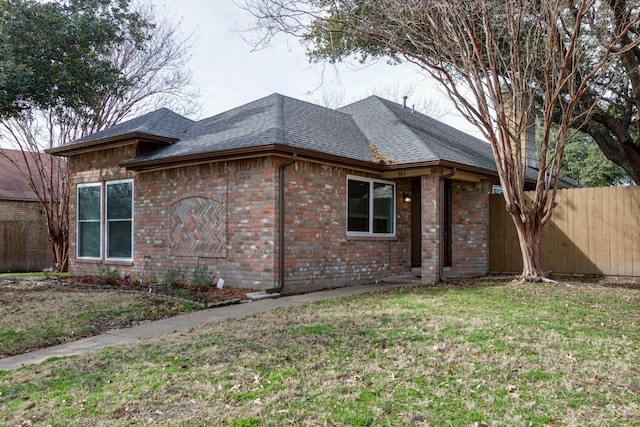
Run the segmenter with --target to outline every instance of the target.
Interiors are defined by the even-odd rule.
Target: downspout
[[[444,263],[442,259],[442,255],[444,251],[444,240],[441,235],[441,241],[439,259],[439,269],[440,281],[444,281],[448,280],[444,276]],[[458,169],[454,166],[450,172],[446,174],[440,176],[439,188],[442,188],[442,184],[444,183],[444,180],[449,178],[455,175]],[[443,204],[442,199],[445,198],[441,196],[441,207]],[[441,214],[440,216],[442,222],[444,222]],[[451,240],[451,235],[447,237]],[[439,190],[439,194],[441,193]],[[441,226],[443,225],[441,222]]]
[[[284,188],[284,174],[285,168],[294,163],[297,158],[297,153],[293,153],[292,158],[280,165],[278,170],[279,176],[279,216],[278,220],[279,226],[279,248],[278,246],[279,254],[279,285],[274,288],[266,290],[267,293],[281,293],[284,287],[285,273],[285,241],[284,243],[285,235],[285,202],[284,197],[285,193]]]

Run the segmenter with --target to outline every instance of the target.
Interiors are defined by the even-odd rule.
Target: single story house
[[[489,269],[489,195],[498,179],[490,145],[405,106],[374,96],[334,110],[278,94],[274,94],[206,119],[194,121],[163,108],[47,152],[68,157],[72,190],[70,213],[70,274],[94,275],[107,266],[138,278],[146,268],[146,276],[161,281],[170,269],[180,269],[188,274],[204,266],[231,286],[295,293],[409,274],[419,275],[425,284],[446,278],[484,275]]]

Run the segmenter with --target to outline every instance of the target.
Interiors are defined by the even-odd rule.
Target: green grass
[[[56,272],[23,272],[19,273],[0,273],[0,279],[25,278],[50,278],[67,277],[69,273],[65,272],[58,273]]]
[[[36,425],[222,425],[226,426],[333,425],[343,426],[470,425],[485,423],[492,426],[549,425],[640,425],[640,291],[631,289],[541,284],[501,285],[477,287],[420,287],[315,303],[298,308],[280,309],[253,316],[73,358],[60,359],[14,371],[0,371],[0,425],[19,425],[28,421]]]

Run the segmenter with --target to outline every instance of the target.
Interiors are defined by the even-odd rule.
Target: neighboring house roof
[[[37,201],[38,199],[35,193],[30,186],[25,176],[28,172],[30,166],[33,171],[35,166],[31,157],[31,153],[27,153],[25,158],[20,150],[0,149],[0,200],[23,201]],[[40,156],[46,156],[46,162],[49,156],[45,154],[40,154]]]

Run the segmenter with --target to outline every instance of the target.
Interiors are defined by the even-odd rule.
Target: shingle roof
[[[138,133],[178,140],[184,137],[185,132],[193,126],[194,121],[178,114],[166,108],[162,108],[151,112],[79,139],[71,144],[78,144],[102,140],[134,133]]]
[[[362,133],[348,115],[340,112],[278,94],[273,94],[266,97],[195,123],[179,142],[156,150],[135,159],[136,162],[157,160],[262,146],[272,144],[307,150],[364,161],[373,161],[373,157]]]
[[[76,141],[70,145],[57,149],[56,153],[72,150],[77,143],[82,148],[136,134],[142,134],[176,140],[173,144],[162,146],[123,164],[133,167],[145,164],[165,164],[225,153],[233,151],[275,146],[314,152],[322,156],[342,157],[346,161],[380,163],[381,160],[396,165],[409,165],[427,162],[433,164],[446,163],[467,166],[492,172],[496,170],[489,144],[422,114],[387,100],[373,96],[335,110],[275,93],[212,117],[195,122],[163,108]]]
[[[374,96],[370,97],[338,109],[350,113],[363,132],[384,156],[389,157],[398,164],[406,164],[426,162],[449,162],[496,172],[491,146],[485,142],[432,118],[396,103]]]
[[[25,157],[20,150],[0,149],[0,200],[27,201],[37,201],[38,199],[35,193],[30,186],[25,175],[28,175],[29,168],[35,172],[36,168],[35,160],[31,158],[31,153],[27,153]],[[42,157],[43,165],[50,167],[51,164],[49,155],[43,154],[38,154]]]

